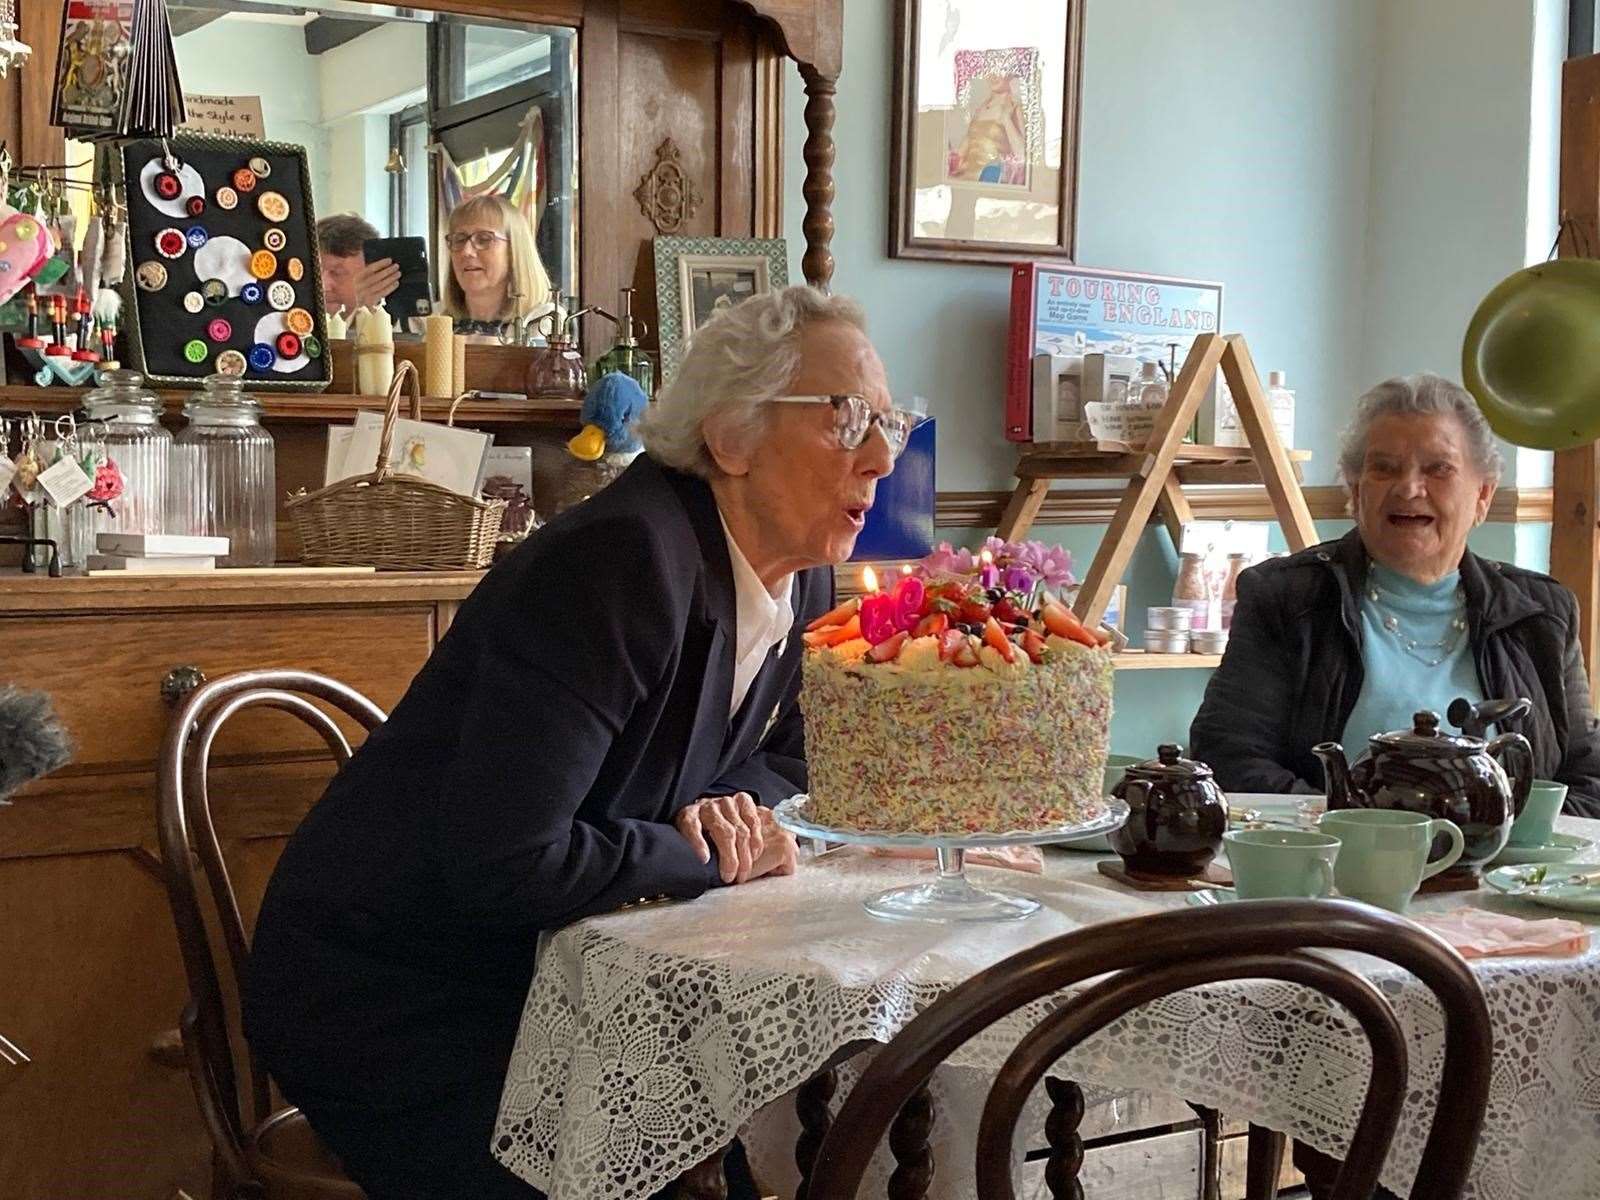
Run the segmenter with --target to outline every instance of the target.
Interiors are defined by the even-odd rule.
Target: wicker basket
[[[480,569],[490,565],[506,504],[504,500],[486,501],[461,495],[431,481],[393,474],[390,460],[392,436],[402,393],[409,381],[412,419],[421,420],[421,398],[416,370],[410,362],[399,362],[390,388],[375,470],[367,475],[343,480],[309,493],[302,490],[288,499],[285,506],[300,540],[302,562],[316,566],[366,566],[394,570]]]

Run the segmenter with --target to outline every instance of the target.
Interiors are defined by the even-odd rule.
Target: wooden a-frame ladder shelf
[[[1299,484],[1297,463],[1309,459],[1311,453],[1284,448],[1271,419],[1269,404],[1242,335],[1206,333],[1196,339],[1143,448],[1105,442],[1033,443],[1023,451],[1016,472],[1019,482],[1001,518],[996,535],[1005,541],[1023,538],[1040,511],[1053,480],[1126,478],[1126,488],[1076,597],[1075,613],[1085,624],[1097,625],[1131,560],[1140,535],[1158,506],[1176,544],[1192,513],[1182,485],[1262,483],[1291,548],[1298,551],[1319,540]],[[1219,366],[1229,384],[1248,446],[1234,447],[1185,444],[1183,439]]]

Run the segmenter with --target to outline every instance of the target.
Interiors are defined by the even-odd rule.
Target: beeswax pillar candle
[[[423,318],[424,352],[423,391],[428,396],[453,396],[452,387],[453,353],[452,343],[453,331],[453,319],[446,315],[431,315]]]

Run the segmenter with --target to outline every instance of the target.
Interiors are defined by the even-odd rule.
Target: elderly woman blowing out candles
[[[904,444],[911,419],[890,408],[882,367],[853,302],[793,287],[734,306],[698,331],[678,373],[640,429],[646,450],[613,484],[544,527],[484,578],[398,706],[338,776],[287,846],[262,904],[245,997],[247,1034],[277,1080],[371,1198],[536,1197],[490,1155],[492,1125],[542,931],[649,896],[688,897],[795,869],[796,848],[768,808],[806,786],[798,696],[803,627],[833,606],[832,566],[849,556],[877,489]]]
[[[1363,397],[1341,447],[1340,467],[1357,527],[1344,537],[1243,572],[1228,647],[1190,730],[1192,753],[1211,764],[1228,790],[1263,792],[1321,792],[1323,775],[1310,747],[1331,739],[1360,750],[1372,733],[1410,728],[1412,713],[1426,708],[1444,714],[1451,700],[1528,697],[1534,707],[1518,728],[1532,743],[1536,775],[1569,784],[1567,810],[1600,817],[1600,744],[1579,646],[1576,604],[1571,592],[1544,574],[1481,558],[1466,548],[1468,533],[1485,518],[1500,476],[1501,460],[1489,428],[1467,391],[1436,375],[1419,375],[1388,380]]]

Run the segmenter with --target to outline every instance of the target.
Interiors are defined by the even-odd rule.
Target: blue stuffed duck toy
[[[609,463],[625,463],[637,455],[643,447],[632,427],[647,409],[648,401],[645,392],[633,378],[621,372],[611,372],[602,376],[587,392],[580,411],[580,418],[584,423],[583,430],[568,442],[568,451],[581,460],[592,462],[604,459]]]

